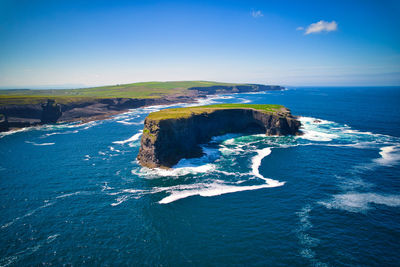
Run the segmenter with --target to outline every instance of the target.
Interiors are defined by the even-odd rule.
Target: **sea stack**
[[[263,133],[269,136],[294,135],[299,135],[300,122],[290,112],[290,110],[280,105],[246,104],[221,104],[219,105],[214,105],[195,107],[167,109],[151,113],[145,118],[143,133],[141,140],[141,145],[137,159],[142,166],[150,168],[169,168],[178,163],[180,159],[198,157],[202,156],[202,150],[199,145],[210,141],[212,137],[229,133]]]

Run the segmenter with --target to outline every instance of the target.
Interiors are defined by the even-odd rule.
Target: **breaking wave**
[[[379,153],[381,157],[381,158],[376,159],[375,162],[381,165],[386,166],[391,166],[397,164],[400,160],[400,146],[386,146],[381,148]]]
[[[31,144],[35,146],[48,146],[56,144],[54,143],[37,143],[29,141],[25,141],[25,143],[27,143]]]
[[[180,190],[180,188],[168,189],[166,190],[170,195],[160,200],[158,203],[163,204],[167,204],[175,201],[181,199],[189,197],[198,195],[204,197],[209,197],[216,196],[224,194],[239,192],[243,191],[256,190],[264,188],[275,187],[274,185],[264,184],[260,185],[246,186],[240,186],[230,185],[222,183],[215,182],[210,184],[196,184],[190,185],[192,186],[188,190],[186,186],[184,190]]]
[[[142,134],[142,130],[139,131],[139,132],[127,139],[122,141],[114,141],[113,143],[117,144],[121,144],[122,145],[126,143],[133,142],[137,141],[140,137]]]

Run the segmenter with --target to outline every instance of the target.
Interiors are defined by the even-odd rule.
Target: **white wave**
[[[257,177],[267,182],[267,184],[275,187],[284,185],[284,182],[280,182],[276,180],[268,178],[266,178],[262,175],[259,172],[259,168],[261,164],[262,159],[271,154],[271,148],[265,148],[257,151],[257,155],[252,158],[252,164],[251,169],[252,167],[252,173]]]
[[[384,205],[392,207],[400,207],[400,195],[383,195],[375,193],[365,193],[349,192],[349,193],[334,195],[332,200],[328,201],[322,201],[318,203],[322,205],[329,209],[338,209],[345,210],[351,212],[364,212],[372,208],[370,204],[375,204]]]
[[[391,166],[397,164],[400,160],[400,146],[387,146],[381,148],[379,153],[381,156],[381,158],[376,159],[375,162],[381,165],[386,166]]]
[[[210,197],[225,194],[244,191],[255,190],[266,188],[274,187],[274,185],[264,184],[260,185],[246,186],[241,186],[229,185],[213,182],[215,183],[207,184],[203,183],[191,185],[190,189],[178,190],[167,190],[170,194],[169,196],[165,197],[158,202],[160,204],[166,204],[185,198],[192,196],[198,195],[204,197]]]
[[[127,139],[122,141],[115,141],[112,143],[118,144],[122,144],[120,145],[130,142],[134,142],[138,140],[142,134],[142,130],[139,131],[139,132]]]
[[[137,122],[133,122],[122,120],[120,121],[115,121],[118,123],[126,125],[142,125],[144,124],[144,120]]]
[[[30,216],[34,214],[38,211],[42,209],[52,205],[56,203],[54,202],[47,202],[47,203],[35,209],[30,211],[22,216],[18,217],[17,217],[11,221],[1,226],[1,230],[2,229],[6,228],[12,225],[16,222],[22,219]]]
[[[27,143],[37,146],[46,146],[53,145],[56,143],[37,143],[29,141],[25,141],[25,143]]]
[[[234,177],[249,176],[253,174],[251,173],[247,173],[235,172],[231,172],[220,170],[214,170],[214,172],[223,174],[227,176],[236,176]],[[241,181],[240,183],[244,182],[245,181]],[[236,183],[238,183],[237,181]]]
[[[230,148],[223,146],[218,150],[224,155],[228,155],[237,154],[245,152],[246,151],[242,148],[243,146],[244,145],[240,145],[234,148]]]
[[[367,135],[378,135],[380,134],[375,134],[371,132],[363,132],[358,130],[350,129],[345,129],[341,132],[346,133],[352,134]]]
[[[235,138],[231,138],[231,139],[226,140],[222,143],[225,145],[233,145],[235,141]]]
[[[113,188],[109,186],[108,187],[108,182],[104,182],[104,186],[103,184],[102,187],[101,191],[110,190],[114,189]]]
[[[97,120],[95,121],[91,121],[84,123],[78,123],[62,125],[63,126],[59,128],[79,128],[84,127],[81,129],[86,130],[95,126],[99,125],[103,123],[103,120]]]
[[[92,193],[88,191],[78,191],[76,192],[63,194],[56,197],[55,198],[57,199],[61,199],[72,196],[79,195],[83,195],[81,194],[88,195]]]
[[[257,150],[257,155],[252,158],[252,171],[254,175],[262,179],[264,179],[264,178],[259,172],[259,168],[261,164],[262,159],[271,154],[271,148],[265,148],[258,151]]]
[[[49,133],[45,134],[41,137],[44,137],[42,138],[54,135],[59,135],[66,134],[77,133],[80,131],[76,130],[75,130],[73,131],[57,132]]]
[[[338,147],[349,147],[361,149],[372,148],[374,148],[376,144],[376,142],[356,142],[358,143],[344,144],[324,144],[325,146]]]
[[[134,189],[124,189],[117,192],[109,193],[107,194],[109,195],[118,195],[125,194],[116,198],[116,202],[109,204],[112,206],[117,206],[126,201],[133,198],[136,199],[142,198],[141,197],[142,195],[146,193],[153,193],[148,190]]]
[[[122,152],[119,150],[114,148],[114,147],[111,146],[109,147],[110,151],[116,152],[120,153],[118,152]]]
[[[301,121],[301,127],[300,129],[303,133],[304,134],[296,138],[308,139],[306,140],[317,141],[327,142],[339,137],[338,135],[330,133],[327,133],[328,129],[323,129],[318,126],[322,125],[333,124],[334,122],[319,119],[311,117],[299,117],[300,123]]]
[[[300,116],[299,119],[303,125],[304,122],[304,124],[308,123],[309,124],[333,124],[334,122],[328,120],[318,119],[320,118],[308,117]]]
[[[229,140],[239,136],[239,134],[229,133],[230,134],[226,134],[212,137],[212,142],[218,142],[225,141],[222,143],[225,143],[227,139]]]
[[[47,237],[48,242],[52,242],[53,241],[59,236],[61,235],[59,234],[56,234],[48,236],[48,239]]]
[[[6,136],[21,132],[23,132],[31,130],[36,128],[38,127],[35,126],[31,127],[26,127],[18,129],[8,131],[4,132],[0,132],[0,138],[2,138]]]
[[[117,198],[116,201],[116,202],[109,204],[112,206],[117,206],[129,199],[129,196],[128,195],[124,195],[122,196]]]
[[[299,138],[306,139],[312,141],[317,141],[328,142],[339,137],[339,136],[335,134],[331,134],[318,131],[310,130],[305,129],[307,128],[302,128],[303,135],[299,136]]]
[[[169,177],[175,177],[184,176],[189,174],[206,173],[214,170],[215,169],[215,165],[210,163],[198,166],[182,167],[176,167],[168,169],[157,168],[151,169],[144,167],[140,171],[139,175],[144,176],[147,178]]]

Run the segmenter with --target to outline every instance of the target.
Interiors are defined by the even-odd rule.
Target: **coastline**
[[[256,93],[268,91],[281,91],[287,89],[283,87],[262,86],[254,88],[255,87],[244,87],[240,90],[216,90],[212,87],[205,87],[200,90],[193,90],[188,94],[169,95],[158,98],[139,99],[137,98],[114,98],[94,99],[83,102],[75,102],[68,104],[55,104],[53,99],[49,99],[47,104],[42,103],[34,105],[18,105],[0,106],[0,114],[5,114],[5,118],[0,119],[0,132],[16,131],[20,129],[40,126],[50,124],[54,124],[75,122],[88,123],[88,122],[108,119],[113,116],[127,112],[132,109],[160,105],[171,105],[185,103],[194,103],[199,100],[214,96],[242,93]],[[43,122],[44,115],[47,117],[53,117],[53,121]],[[60,113],[59,117],[53,113]],[[45,110],[49,105],[54,105]]]

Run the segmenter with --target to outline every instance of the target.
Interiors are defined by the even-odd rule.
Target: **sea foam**
[[[381,148],[379,153],[381,157],[381,158],[376,159],[375,162],[381,165],[386,166],[391,166],[397,164],[400,160],[400,146],[387,146]]]
[[[262,159],[271,154],[271,148],[265,148],[257,151],[257,155],[252,158],[252,163],[251,167],[252,169],[252,173],[257,177],[265,181],[266,181],[267,184],[274,187],[284,185],[284,182],[279,182],[279,181],[268,178],[266,178],[262,175],[260,174],[259,169]]]
[[[133,142],[138,140],[142,134],[142,130],[139,131],[139,132],[127,139],[122,141],[114,141],[113,143],[117,144],[121,144],[122,145],[126,143]]]
[[[367,193],[347,192],[349,193],[334,195],[332,200],[328,201],[322,201],[318,203],[322,205],[329,209],[338,209],[345,210],[351,212],[364,212],[372,208],[370,204],[375,204],[384,205],[392,207],[400,207],[400,195],[384,195],[376,193]]]
[[[157,203],[163,204],[167,204],[175,201],[181,199],[189,197],[198,195],[204,197],[209,197],[221,195],[230,193],[239,192],[243,191],[256,190],[264,188],[275,187],[272,185],[267,184],[248,186],[239,186],[216,183],[206,184],[202,183],[200,184],[196,184],[192,185],[192,188],[185,190],[174,190],[170,191],[170,195],[162,199]]]

